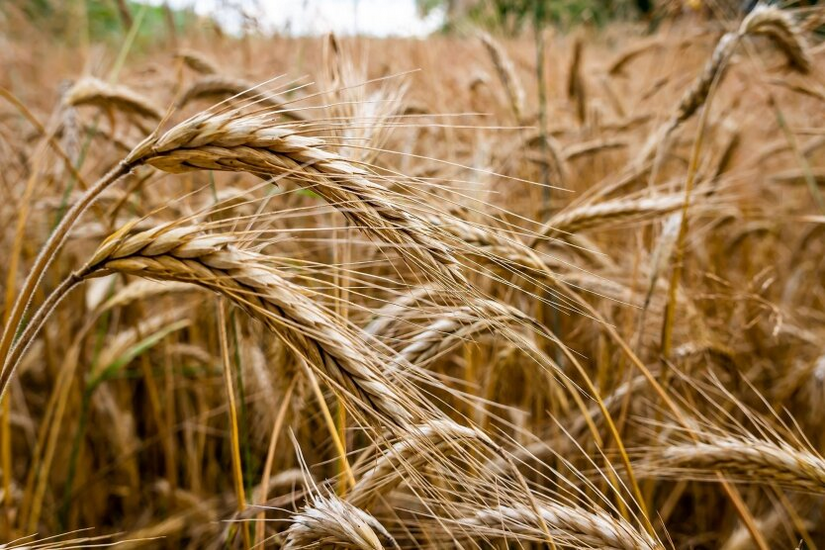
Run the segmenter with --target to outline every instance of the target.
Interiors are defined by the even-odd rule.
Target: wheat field
[[[825,58],[817,31],[825,22],[822,9],[766,6],[724,20],[694,14],[666,19],[654,32],[631,22],[506,36],[468,26],[422,39],[228,34],[208,20],[139,42],[140,17],[119,1],[126,26],[114,41],[94,41],[74,19],[64,22],[74,40],[32,23],[20,1],[0,7],[0,282],[3,328],[0,340],[0,547],[5,548],[486,548],[733,549],[825,548]]]

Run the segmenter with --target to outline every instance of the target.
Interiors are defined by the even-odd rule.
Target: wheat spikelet
[[[186,49],[188,50],[182,50],[176,53],[176,57],[180,59],[191,69],[201,74],[208,75],[221,72],[220,71],[216,64],[210,60],[200,52]]]
[[[276,110],[279,115],[290,120],[299,121],[307,120],[306,115],[298,109],[288,108],[289,100],[273,92],[258,90],[255,84],[244,80],[222,75],[211,75],[196,81],[185,90],[178,101],[178,106],[182,107],[196,100],[219,101],[228,98],[240,100],[250,100],[263,107],[270,107]]]
[[[478,430],[460,425],[450,420],[445,419],[410,428],[404,439],[394,444],[377,458],[374,466],[361,475],[347,497],[347,501],[359,508],[368,509],[375,499],[390,492],[405,479],[405,472],[420,471],[436,453],[439,461],[445,452],[455,451],[464,443],[480,443],[483,447],[493,445],[487,436]]]
[[[281,336],[292,349],[301,354],[327,379],[379,413],[386,422],[402,422],[413,417],[410,407],[382,373],[382,364],[369,348],[346,333],[340,326],[341,321],[333,318],[305,295],[305,290],[287,281],[258,254],[236,249],[232,246],[233,237],[202,235],[198,227],[162,226],[156,229],[132,235],[122,229],[103,243],[87,266],[75,276],[83,278],[110,272],[123,272],[154,279],[191,283],[222,294]]]
[[[796,449],[786,442],[775,443],[754,438],[718,437],[708,443],[702,442],[673,445],[656,451],[641,468],[649,475],[655,477],[660,475],[673,476],[695,475],[702,479],[709,477],[716,471],[723,472],[727,478],[753,483],[769,483],[804,492],[825,493],[825,459],[812,452]]]
[[[662,545],[648,536],[641,533],[625,521],[614,517],[602,511],[590,511],[579,507],[550,502],[541,504],[539,510],[541,518],[550,530],[550,534],[555,544],[622,550],[640,550],[663,549]],[[471,517],[458,521],[462,527],[472,529],[486,529],[491,535],[508,536],[519,534],[543,539],[547,537],[540,531],[537,514],[529,507],[520,507],[500,506],[493,508],[479,510]]]
[[[297,127],[274,125],[268,115],[239,116],[203,114],[180,124],[158,138],[148,138],[123,161],[129,166],[145,163],[165,171],[175,173],[204,169],[211,170],[246,171],[261,175],[289,174],[298,184],[310,189],[338,208],[354,225],[382,242],[395,246],[400,254],[414,263],[429,269],[446,281],[451,282],[460,277],[453,268],[456,262],[431,225],[394,202],[395,196],[382,186],[372,180],[367,170],[324,148],[323,140],[302,135]]]
[[[372,550],[399,549],[398,544],[382,525],[368,513],[336,497],[314,496],[311,504],[291,518],[291,524],[286,533],[285,550],[317,549],[322,550],[337,548],[359,550]]]
[[[151,101],[125,86],[109,84],[93,77],[85,77],[75,83],[67,93],[65,99],[66,103],[73,106],[92,105],[102,108],[108,108],[113,107],[125,113],[159,121],[163,114]]]
[[[521,122],[524,114],[524,109],[525,93],[511,60],[502,46],[487,33],[483,32],[479,32],[478,36],[490,56],[499,78],[504,88],[514,115],[517,122]]]

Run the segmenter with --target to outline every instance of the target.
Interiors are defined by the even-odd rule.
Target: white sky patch
[[[214,16],[229,32],[236,32],[241,26],[240,8],[255,17],[266,31],[287,33],[294,35],[317,35],[332,31],[340,35],[401,36],[425,36],[442,26],[444,15],[442,11],[435,10],[424,19],[419,15],[415,0],[196,0],[167,0],[172,7],[192,7],[198,14]],[[149,0],[155,4],[161,4],[165,0]]]

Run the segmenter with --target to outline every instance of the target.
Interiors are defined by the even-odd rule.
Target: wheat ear
[[[516,121],[519,123],[523,120],[524,112],[525,93],[511,60],[501,45],[497,42],[488,34],[484,32],[480,32],[478,36],[490,56],[499,78],[505,90]]]
[[[176,57],[182,60],[186,66],[198,73],[206,75],[214,74],[220,72],[218,66],[199,51],[188,50],[181,50],[176,53]]]
[[[369,550],[400,549],[397,543],[385,528],[370,514],[334,496],[314,496],[311,504],[291,518],[291,524],[286,533],[285,550],[342,548],[340,549]]]
[[[694,475],[700,478],[715,478],[713,473],[719,471],[724,473],[727,478],[755,483],[771,483],[791,489],[821,494],[825,493],[825,459],[814,453],[794,448],[786,443],[777,443],[753,438],[719,437],[710,442],[702,442],[674,445],[655,451],[641,468],[649,477]]]
[[[172,129],[162,136],[145,140],[124,160],[128,164],[146,163],[167,172],[178,173],[200,169],[250,172],[261,175],[289,175],[298,184],[313,191],[338,208],[354,225],[380,241],[395,246],[403,257],[451,282],[461,278],[455,267],[456,261],[437,234],[434,227],[392,200],[395,196],[383,186],[375,182],[367,170],[324,148],[324,140],[303,135],[296,126],[272,124],[270,115],[235,116],[202,114],[194,117]]]
[[[148,99],[127,87],[120,85],[110,84],[93,77],[84,77],[72,86],[67,93],[65,99],[66,104],[74,106],[92,105],[102,108],[115,108],[127,114],[135,115],[154,120],[161,120],[163,112]]]
[[[661,544],[637,530],[627,522],[600,511],[591,511],[575,506],[568,506],[557,503],[542,503],[539,511],[541,518],[548,527],[554,543],[566,546],[601,548],[619,550],[658,550],[664,548]],[[503,536],[510,534],[518,534],[534,537],[543,537],[538,525],[538,516],[530,507],[518,507],[500,506],[498,507],[479,510],[470,518],[458,520],[461,526],[472,529],[484,529],[497,531]]]
[[[306,290],[286,280],[258,254],[233,248],[233,237],[203,235],[198,227],[176,227],[170,225],[132,235],[123,229],[105,241],[84,268],[75,274],[75,278],[82,279],[111,272],[120,272],[160,280],[180,281],[194,284],[222,294],[281,336],[294,351],[301,354],[328,380],[380,414],[385,421],[399,423],[413,419],[410,404],[400,395],[395,386],[382,372],[384,364],[371,348],[347,333],[342,327],[342,322],[306,296]]]
[[[288,108],[289,100],[277,94],[267,91],[259,91],[255,84],[244,80],[222,75],[210,75],[196,81],[182,93],[177,106],[182,107],[196,100],[205,100],[216,101],[225,99],[250,100],[261,107],[267,107],[275,109],[280,116],[295,121],[303,121],[308,119],[299,109]]]

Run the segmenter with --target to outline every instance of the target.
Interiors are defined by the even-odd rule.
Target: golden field
[[[9,548],[71,548],[99,545],[156,548],[559,548],[666,549],[825,548],[825,347],[825,88],[820,9],[758,7],[735,21],[706,20],[696,14],[664,21],[654,33],[628,23],[506,38],[468,27],[425,39],[228,35],[209,22],[135,41],[140,17],[115,40],[96,41],[74,20],[58,36],[10,5],[0,20],[0,255],[3,314],[0,429],[0,540]]]

